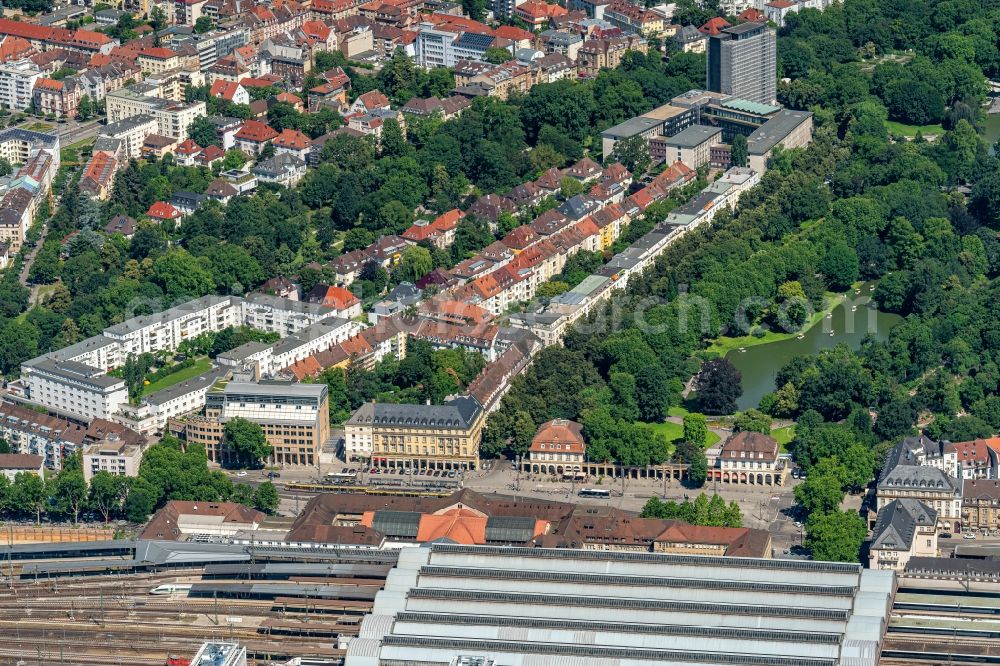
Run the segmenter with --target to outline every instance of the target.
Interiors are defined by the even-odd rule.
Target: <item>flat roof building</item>
[[[784,109],[750,134],[747,138],[750,168],[762,173],[767,170],[767,163],[771,156],[775,147],[780,145],[787,150],[808,145],[812,140],[813,120],[811,112]]]
[[[83,451],[82,466],[85,481],[89,484],[95,474],[102,471],[118,476],[137,477],[144,450],[142,445],[134,443],[115,434],[111,434],[102,441],[85,447]]]
[[[659,664],[765,664],[769,666],[876,666],[894,589],[894,573],[841,563],[480,546],[438,544],[402,550],[358,636],[348,644],[345,666],[376,666],[399,663],[453,664],[472,659],[513,666],[553,664],[581,666]]]
[[[205,414],[181,420],[172,419],[169,424],[170,429],[182,435],[190,442],[202,444],[210,461],[222,464],[234,462],[236,456],[225,441],[225,424],[235,418],[242,418],[260,425],[267,440],[273,449],[271,460],[278,464],[316,466],[320,449],[330,436],[328,390],[325,384],[257,383],[230,382],[223,387],[208,391],[205,397]]]
[[[691,125],[673,136],[665,137],[659,137],[649,140],[649,151],[651,159],[656,163],[663,162],[670,164],[680,161],[692,169],[697,169],[710,161],[710,147],[722,142],[722,132],[721,128],[705,125]]]
[[[733,95],[748,100],[765,104],[774,104],[776,97],[776,38],[774,30],[762,23],[748,22],[722,29],[718,34],[710,36],[708,42],[707,75],[708,89],[714,92]]]

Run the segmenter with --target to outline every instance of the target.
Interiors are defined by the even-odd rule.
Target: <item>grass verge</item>
[[[781,341],[793,338],[804,333],[822,321],[824,317],[843,302],[844,298],[842,294],[827,293],[826,298],[826,305],[822,310],[815,312],[799,331],[791,333],[768,331],[761,337],[750,335],[736,337],[718,336],[704,351],[708,353],[717,354],[720,357],[725,357],[729,352],[740,348],[744,348]]]
[[[780,428],[772,429],[771,436],[779,443],[781,452],[787,452],[787,445],[795,437],[795,425],[791,425]]]
[[[143,396],[146,396],[184,381],[185,381],[210,370],[212,366],[211,360],[207,358],[201,358],[196,361],[194,365],[182,369],[158,380],[144,387]]]
[[[892,135],[914,137],[918,131],[923,135],[939,135],[943,134],[945,130],[940,124],[922,125],[912,125],[886,120],[885,124],[887,131]]]

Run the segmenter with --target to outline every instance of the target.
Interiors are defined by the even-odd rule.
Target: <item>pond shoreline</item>
[[[758,406],[761,398],[775,389],[775,378],[782,367],[798,356],[814,354],[842,343],[856,350],[868,334],[880,339],[885,339],[892,328],[903,319],[898,315],[881,311],[872,306],[871,296],[875,282],[867,282],[844,294],[838,294],[828,309],[810,319],[810,327],[794,334],[776,334],[770,338],[753,339],[758,344],[738,346],[728,351],[725,356],[741,373],[743,393],[736,405],[739,411]]]

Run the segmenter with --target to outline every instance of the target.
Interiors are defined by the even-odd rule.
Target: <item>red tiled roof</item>
[[[303,133],[293,129],[284,129],[272,142],[275,147],[280,147],[295,150],[306,150],[311,144],[309,138]]]
[[[240,80],[239,83],[245,87],[254,87],[263,88],[272,87],[277,81],[269,77],[259,77],[255,78],[251,77],[247,77]]]
[[[524,29],[513,26],[504,25],[497,28],[495,32],[496,37],[504,39],[509,39],[516,42],[519,41],[529,40],[530,41],[534,39],[534,34]]]
[[[710,19],[698,29],[699,31],[707,35],[716,35],[720,33],[722,29],[729,27],[731,24],[723,18],[719,17],[715,17]]]
[[[236,140],[241,140],[262,143],[273,139],[278,136],[278,132],[265,123],[254,120],[247,120],[241,128],[235,135]]]
[[[326,292],[323,296],[322,305],[334,308],[338,310],[345,310],[360,302],[357,297],[345,288],[337,286],[328,286]]]
[[[446,30],[454,30],[460,32],[469,32],[493,36],[495,35],[494,31],[488,26],[480,22],[467,18],[449,14],[433,13],[425,20],[435,25],[436,28]]]
[[[527,16],[533,19],[537,19],[564,16],[568,14],[568,10],[558,5],[542,2],[538,0],[529,0],[517,6],[515,10],[516,13]]]
[[[192,139],[187,139],[178,146],[175,150],[175,154],[188,155],[195,155],[201,152],[202,148]]]
[[[208,146],[203,149],[196,159],[202,162],[210,162],[222,158],[225,154],[223,150],[214,144]]]
[[[34,47],[24,38],[13,35],[9,35],[0,42],[0,62],[6,62],[13,59],[22,57],[26,54],[34,51]]]
[[[458,209],[453,209],[442,214],[433,220],[431,224],[434,228],[442,232],[448,231],[457,227],[458,223],[464,214]]]
[[[585,450],[584,438],[582,432],[582,425],[576,422],[564,419],[554,419],[539,426],[528,450],[534,452],[559,450],[565,452],[583,454]]]
[[[38,78],[35,82],[35,89],[43,89],[57,91],[64,89],[64,82],[48,78]]]
[[[232,101],[239,90],[240,90],[241,84],[235,82],[227,81],[223,79],[216,79],[211,86],[209,93],[212,98],[220,98],[228,101]]]
[[[361,102],[368,111],[388,106],[390,102],[388,98],[378,90],[373,90],[363,94],[358,97],[357,101]]]
[[[293,94],[286,92],[282,92],[274,96],[277,102],[287,103],[293,105],[298,104],[302,104],[303,100],[299,97]]]
[[[147,211],[146,215],[151,218],[163,220],[175,219],[181,217],[180,212],[173,206],[166,202],[158,201],[153,203]]]
[[[140,52],[140,56],[148,57],[158,59],[168,59],[177,56],[178,54],[170,49],[161,47],[153,47],[144,49]]]

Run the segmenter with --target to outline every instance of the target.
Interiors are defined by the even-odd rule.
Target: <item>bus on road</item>
[[[585,488],[579,491],[579,497],[585,497],[607,499],[611,497],[610,490]]]

